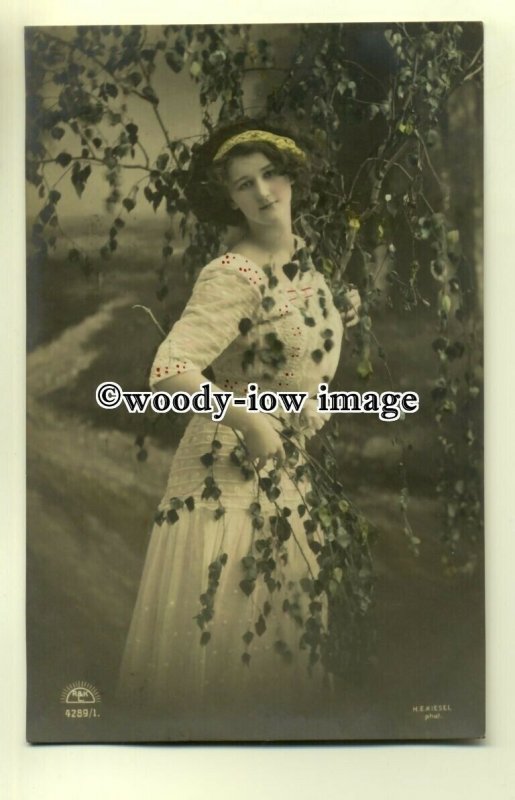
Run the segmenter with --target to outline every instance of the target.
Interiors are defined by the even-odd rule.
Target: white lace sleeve
[[[212,261],[203,269],[196,283],[191,297],[182,315],[158,349],[151,369],[150,384],[152,390],[160,380],[195,369],[202,371],[214,361],[240,333],[240,321],[245,318],[253,318],[261,301],[260,287],[264,282],[263,273],[240,256],[228,254]]]

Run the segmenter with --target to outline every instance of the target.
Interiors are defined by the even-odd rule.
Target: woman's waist
[[[215,422],[208,413],[195,413],[191,418],[180,441],[177,453],[181,451],[193,454],[201,454],[212,451],[225,451],[244,446],[245,438],[243,432],[220,422]],[[301,431],[300,414],[281,409],[271,413],[259,412],[270,424],[276,431],[288,438],[294,437],[299,444],[303,444],[303,435]]]
[[[272,459],[258,474],[246,451],[243,434],[225,425],[213,423],[209,417],[196,415],[188,425],[173,458],[166,490],[160,507],[165,508],[170,498],[192,496],[196,499],[205,499],[210,503],[220,501],[223,505],[247,508],[259,494],[258,479],[268,476],[275,467]],[[302,454],[298,452],[295,462],[283,467],[277,476],[282,502],[299,502],[299,490],[295,467],[304,461]],[[271,418],[271,422],[276,430],[286,431],[285,439],[292,439],[282,420]],[[300,486],[305,490],[307,481],[300,479]],[[294,436],[293,441],[301,443]]]

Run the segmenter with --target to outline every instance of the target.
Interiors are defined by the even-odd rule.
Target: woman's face
[[[234,157],[229,163],[227,171],[227,184],[233,207],[241,211],[249,224],[269,226],[283,220],[288,222],[291,218],[291,203],[292,191],[290,178],[286,175],[280,174],[267,156],[260,152],[256,152],[248,155]]]

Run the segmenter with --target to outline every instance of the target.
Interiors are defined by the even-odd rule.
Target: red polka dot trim
[[[152,372],[156,379],[160,379],[166,377],[181,374],[185,372],[187,368],[187,362],[184,360],[179,360],[181,361],[172,362],[172,364],[163,366],[157,365],[153,368]]]
[[[238,271],[247,277],[250,283],[257,286],[263,284],[263,278],[259,269],[255,268],[248,259],[244,259],[244,264],[247,266],[239,266]],[[225,265],[233,261],[237,258],[237,254],[227,254],[221,258],[221,263]]]

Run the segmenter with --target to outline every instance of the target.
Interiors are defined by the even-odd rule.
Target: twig
[[[342,63],[350,64],[356,67],[378,84],[385,92],[386,88],[379,78],[378,78],[357,62],[347,59],[342,59]]]
[[[157,320],[151,309],[145,306],[138,304],[132,306],[133,310],[138,308],[144,310],[150,317],[158,329],[164,339],[166,336],[165,332]]]
[[[431,171],[441,190],[445,192],[446,187],[445,186],[438,175],[433,165],[427,149],[427,147],[422,137],[418,131],[416,131],[415,134],[422,146],[425,154],[428,165]]]
[[[152,103],[152,108],[154,115],[163,134],[168,148],[177,168],[181,168],[179,163],[172,145],[172,141],[170,138],[167,130],[156,103]],[[153,88],[151,84],[150,78],[140,58],[137,60],[145,78],[147,87],[151,89]]]
[[[483,49],[483,44],[481,44],[468,66],[469,68],[473,66],[475,62],[478,58]]]
[[[348,265],[353,252],[356,238],[358,230],[357,228],[350,228],[347,234],[346,241],[345,249],[342,258],[340,262],[340,273],[343,275],[345,272]]]
[[[272,67],[274,66],[266,67],[251,67],[245,68],[241,70],[242,73],[255,72],[278,71],[276,72],[288,73],[291,71],[289,68],[283,67]]]
[[[472,77],[483,69],[483,64],[480,64],[474,71],[466,75],[463,79],[463,81],[466,81],[471,79]]]
[[[374,212],[378,204],[378,200],[382,185],[391,166],[396,162],[403,151],[409,145],[409,139],[408,141],[403,142],[394,154],[387,160],[381,168],[379,174],[375,180],[372,189],[370,199],[370,204],[367,210],[364,211],[360,218],[362,222],[368,219]]]
[[[84,156],[71,156],[71,161],[83,161],[97,163],[103,166],[108,166],[104,159],[92,156],[82,157]],[[148,166],[137,164],[135,165],[118,162],[117,166],[127,169],[140,169],[149,172],[153,171]],[[50,159],[38,160],[38,164],[58,163],[56,158],[52,158]]]
[[[367,163],[370,162],[379,161],[378,157],[368,157],[362,163],[358,169],[356,174],[353,180],[350,191],[348,197],[348,202],[351,202],[352,197],[356,183],[361,174],[362,171]]]

